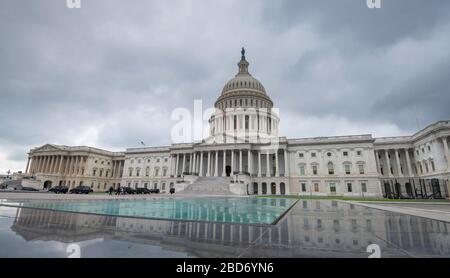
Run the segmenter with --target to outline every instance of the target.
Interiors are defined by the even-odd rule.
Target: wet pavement
[[[74,256],[89,257],[244,257],[356,257],[367,258],[372,254],[367,251],[368,246],[378,245],[382,257],[450,257],[450,224],[435,220],[365,207],[360,205],[330,200],[300,200],[274,225],[259,225],[231,223],[173,221],[81,214],[39,209],[0,206],[0,257],[70,257]]]

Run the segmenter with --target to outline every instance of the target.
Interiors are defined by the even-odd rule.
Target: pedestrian
[[[111,186],[110,185],[109,191],[109,195],[113,195],[112,194],[114,190],[115,189]]]
[[[116,192],[116,195],[120,195],[121,191],[121,188],[119,184]]]

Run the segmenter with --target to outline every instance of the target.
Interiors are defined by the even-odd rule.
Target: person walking
[[[115,189],[111,186],[110,185],[109,191],[109,195],[113,195],[112,194],[114,190]]]

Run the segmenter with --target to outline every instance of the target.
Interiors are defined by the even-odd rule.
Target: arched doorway
[[[50,189],[52,186],[52,181],[48,180],[44,182],[43,189]]]
[[[226,176],[229,177],[231,173],[231,166],[226,166],[226,170],[225,168],[226,172]]]
[[[272,195],[276,195],[276,183],[271,183],[271,193]]]
[[[267,184],[266,183],[262,183],[262,194],[265,195],[267,194]]]
[[[253,194],[256,195],[258,194],[258,183],[254,182],[256,183],[253,183]]]
[[[281,195],[285,195],[286,194],[285,187],[285,183],[281,182],[283,183],[280,183],[280,193]]]

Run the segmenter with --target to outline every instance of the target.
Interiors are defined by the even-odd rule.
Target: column
[[[193,164],[192,169],[192,173],[197,173],[196,160],[196,154],[194,151],[193,155],[192,166]]]
[[[47,173],[48,169],[49,159],[50,159],[49,156],[45,156],[45,159],[43,172],[46,173]]]
[[[279,167],[278,162],[279,164],[278,155],[278,149],[276,149],[275,152],[275,176],[278,177],[279,177]]]
[[[55,162],[55,156],[51,156],[50,158],[50,162],[49,173],[53,174],[51,173],[55,172],[52,170],[54,170]]]
[[[207,167],[207,169],[206,176],[209,177],[210,175],[210,166],[211,152],[208,151]]]
[[[261,165],[261,151],[258,150],[258,175],[257,173],[258,177],[260,177],[262,176]]]
[[[239,150],[239,172],[242,172],[242,150]]]
[[[376,164],[377,172],[380,173],[381,173],[380,167],[381,169],[379,157],[379,152],[375,150],[375,156]]]
[[[199,176],[203,176],[203,153],[201,150],[200,155],[200,163]]]
[[[183,154],[183,161],[181,174],[182,176],[185,170],[186,156],[186,154]]]
[[[397,167],[398,174],[400,177],[404,175],[401,172],[401,166],[399,157],[398,152],[397,148],[396,150],[395,148],[395,155]]]
[[[284,149],[284,162],[285,168],[284,166],[285,170],[283,171],[285,171],[284,175],[285,177],[289,177],[289,169],[288,158],[288,154],[287,149]]]
[[[450,169],[450,154],[448,145],[447,141],[447,137],[442,137],[444,138],[441,138],[444,148],[444,151],[447,163],[447,169]]]
[[[178,177],[179,167],[179,156],[180,158],[179,154],[176,154],[175,169],[175,175],[173,176]]]
[[[387,171],[388,177],[391,177],[392,173],[391,175],[391,166],[389,158],[388,150],[385,150],[385,156],[387,164]]]
[[[251,170],[252,167],[251,166],[251,150],[248,150],[248,157],[247,166],[247,170],[251,177],[252,168]]]
[[[414,175],[412,171],[410,159],[409,152],[407,148],[404,149],[406,159],[408,175],[409,177],[413,177]]]
[[[269,161],[270,157],[269,152],[267,149],[266,156],[266,177],[270,177],[270,159]]]
[[[28,157],[27,165],[26,166],[25,173],[28,173],[29,171],[29,169],[31,157]]]
[[[215,158],[215,165],[214,176],[217,177],[218,175],[218,152],[216,149]]]
[[[188,172],[191,173],[193,172],[193,153],[192,153],[188,156],[190,157],[189,162],[189,167]]]
[[[226,176],[226,150],[223,150],[223,164],[222,175],[221,175],[222,177]]]
[[[234,150],[231,150],[231,175],[234,175]]]

